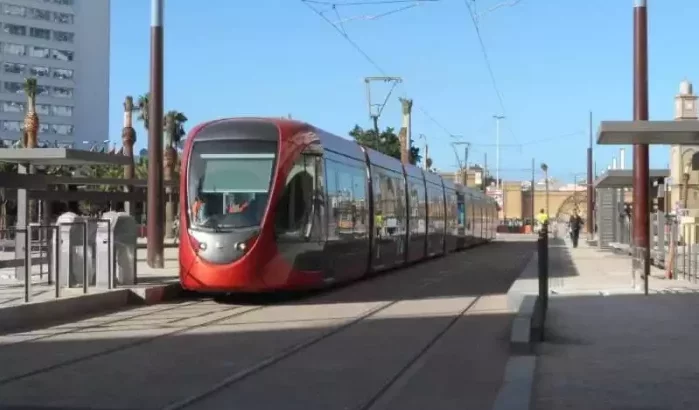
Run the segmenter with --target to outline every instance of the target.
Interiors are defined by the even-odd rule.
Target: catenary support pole
[[[589,239],[592,239],[594,235],[594,223],[593,219],[594,209],[593,164],[593,128],[592,113],[590,110],[589,117],[589,146],[587,149],[587,203],[586,228]]]
[[[633,227],[634,245],[642,250],[643,274],[647,294],[647,278],[650,272],[650,237],[649,214],[649,148],[647,144],[633,144]],[[633,46],[634,88],[633,109],[635,121],[648,121],[648,59],[647,0],[634,0],[634,36]]]
[[[151,0],[151,33],[150,76],[150,94],[148,115],[149,119],[149,130],[148,153],[149,158],[147,186],[147,262],[151,268],[164,268],[164,208],[163,163],[163,17],[163,0]]]

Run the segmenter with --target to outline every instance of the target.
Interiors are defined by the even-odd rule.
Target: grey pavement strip
[[[183,333],[190,330],[203,327],[254,311],[261,310],[267,306],[240,306],[240,305],[222,310],[222,312],[234,311],[232,314],[207,321],[191,326],[181,328],[152,337],[139,340],[121,345],[115,347],[76,358],[67,360],[45,367],[2,379],[0,379],[0,386],[42,373],[54,370],[58,368],[74,364],[94,358],[110,354],[119,351],[124,350],[155,341],[162,338],[172,336]],[[215,314],[220,312],[211,312]]]
[[[401,391],[404,384],[409,381],[413,374],[418,372],[426,360],[428,353],[451,328],[474,306],[481,296],[477,296],[464,308],[453,317],[424,347],[401,369],[365,403],[357,407],[357,410],[379,410],[387,407],[390,403],[391,399]]]
[[[87,325],[75,327],[53,333],[48,333],[35,337],[26,339],[22,339],[15,342],[0,343],[0,349],[2,349],[20,343],[35,342],[44,339],[67,334],[98,327],[117,323],[123,321],[136,319],[141,317],[188,307],[199,302],[190,302],[181,304],[167,306],[167,307],[123,317]],[[27,332],[12,333],[13,336],[29,333],[34,333],[38,332],[37,330],[25,331]],[[60,325],[56,327],[60,330]],[[3,335],[0,335],[0,340]]]
[[[196,394],[177,402],[172,403],[163,408],[163,410],[175,410],[184,408],[205,398],[232,384],[244,379],[294,354],[360,322],[365,319],[402,301],[404,299],[401,299],[385,303],[369,310],[359,316],[342,323],[319,335],[306,340],[282,350],[272,355],[252,366],[235,373],[206,390]]]

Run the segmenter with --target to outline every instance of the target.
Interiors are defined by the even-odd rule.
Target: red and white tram
[[[411,165],[403,166],[398,160],[304,123],[285,119],[257,118],[232,118],[203,123],[191,131],[183,153],[180,196],[180,281],[184,289],[205,292],[263,292],[317,288],[452,252],[489,241],[496,237],[496,203],[480,191],[467,188]]]

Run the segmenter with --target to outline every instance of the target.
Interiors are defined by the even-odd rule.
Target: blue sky
[[[165,108],[183,111],[189,118],[188,128],[212,118],[246,115],[283,116],[288,114],[344,137],[355,124],[370,127],[363,78],[381,74],[336,31],[299,0],[193,1],[165,1]],[[552,176],[572,181],[574,173],[584,173],[590,109],[597,129],[598,121],[632,119],[632,0],[545,1],[521,0],[516,6],[500,8],[479,18],[479,25],[508,117],[502,123],[500,158],[501,177],[508,179],[529,178],[532,159],[548,162]],[[485,153],[492,171],[495,163],[495,115],[502,113],[464,0],[440,0],[374,20],[356,19],[343,25],[347,33],[386,73],[404,78],[404,82],[391,97],[380,120],[380,126],[400,126],[399,95],[414,98],[413,137],[426,134],[435,168],[450,169],[457,167],[448,132],[474,144],[468,162],[482,162]],[[699,58],[695,51],[695,26],[699,2],[690,0],[654,1],[649,2],[650,92],[650,119],[672,119],[675,94],[682,79],[696,80]],[[112,0],[111,45],[110,132],[113,140],[120,139],[123,97],[129,95],[137,96],[148,91],[150,2],[145,0]],[[378,14],[405,6],[400,4],[339,6],[352,0],[335,0],[341,19]],[[605,168],[620,147],[594,147],[598,170]],[[668,148],[651,148],[651,167],[666,167],[669,159]],[[502,0],[475,0],[476,10],[485,11]],[[139,125],[137,149],[146,146],[146,133]],[[630,165],[631,151],[629,146],[626,163]],[[327,18],[339,20],[331,11]],[[387,91],[377,86],[375,93]]]

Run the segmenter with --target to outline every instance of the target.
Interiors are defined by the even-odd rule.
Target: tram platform
[[[568,238],[550,241],[550,297],[543,342],[537,343],[531,356],[519,356],[515,365],[527,375],[519,377],[520,389],[519,403],[510,396],[509,403],[517,402],[513,408],[538,410],[561,409],[610,409],[627,408],[650,409],[679,409],[699,407],[699,395],[695,394],[692,381],[699,370],[699,364],[693,359],[699,338],[695,328],[696,305],[699,301],[699,286],[688,281],[665,279],[662,269],[651,267],[648,296],[643,295],[643,281],[639,278],[632,280],[631,257],[598,250],[581,240],[579,248],[573,248]],[[536,293],[536,256],[528,268],[512,287],[518,293]]]
[[[423,410],[490,409],[501,384],[509,354],[508,334],[514,314],[508,307],[506,292],[533,256],[535,236],[501,234],[494,243],[441,257],[345,286],[296,298],[265,302],[234,299],[191,298],[137,308],[30,331],[0,335],[0,406],[31,408],[50,405],[56,408],[126,409],[145,408],[174,409],[187,408],[286,409],[323,410],[346,409]]]
[[[0,269],[0,332],[23,328],[30,328],[57,321],[74,320],[79,317],[97,314],[126,307],[132,304],[144,303],[149,304],[158,303],[177,296],[179,292],[177,248],[165,247],[165,269],[151,269],[146,262],[146,251],[145,246],[137,248],[137,285],[120,287],[109,289],[92,286],[88,287],[87,293],[81,288],[62,288],[60,297],[56,297],[55,284],[48,284],[48,268],[46,264],[37,263],[32,266],[32,284],[29,296],[30,301],[26,302],[24,280],[14,279],[14,268],[4,267]],[[0,253],[0,261],[9,261],[15,258],[14,253],[6,250]],[[40,260],[41,256],[38,252],[33,252],[32,261]]]

